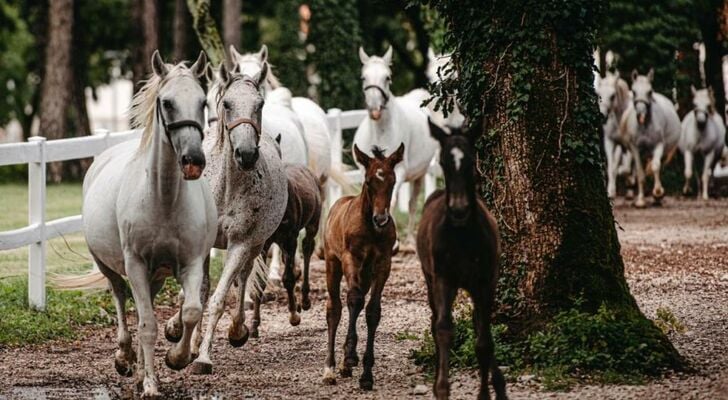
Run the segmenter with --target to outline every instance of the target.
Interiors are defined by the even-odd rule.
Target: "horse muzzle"
[[[248,171],[253,169],[259,157],[259,151],[257,147],[252,150],[245,150],[245,151],[238,149],[235,150],[234,156],[240,170]]]
[[[183,155],[180,160],[181,169],[185,180],[195,180],[200,178],[204,169],[206,165],[206,161],[203,155]]]
[[[372,218],[372,223],[374,224],[375,228],[381,229],[385,227],[388,223],[390,219],[390,215],[388,213],[385,213],[381,214],[374,214]]]
[[[382,111],[379,109],[375,109],[377,110],[371,110],[369,111],[369,115],[371,119],[376,121],[380,120],[382,115]]]

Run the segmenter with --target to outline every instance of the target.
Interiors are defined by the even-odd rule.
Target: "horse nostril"
[[[192,157],[187,155],[183,155],[182,158],[182,165],[188,165],[192,163]]]
[[[372,219],[375,226],[382,227],[388,223],[389,219],[389,218],[388,214],[375,214]]]

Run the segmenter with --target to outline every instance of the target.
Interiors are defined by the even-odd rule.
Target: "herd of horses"
[[[489,376],[498,399],[506,399],[504,380],[495,360],[489,320],[498,276],[499,240],[498,227],[476,194],[474,142],[481,127],[467,128],[458,109],[448,114],[420,104],[431,95],[421,88],[399,97],[390,91],[392,48],[382,56],[369,56],[361,48],[362,90],[369,113],[356,131],[352,151],[364,177],[359,194],[341,197],[327,211],[324,186],[329,177],[345,185],[344,175],[331,166],[327,116],[314,101],[293,96],[270,71],[265,45],[258,53],[241,54],[233,47],[229,48],[230,65],[210,66],[204,53],[191,65],[165,63],[156,51],[151,60],[153,74],[133,99],[130,112],[133,125],[142,130],[141,138],[111,147],[95,159],[84,179],[82,216],[87,243],[98,270],[76,279],[79,285],[105,276],[110,284],[117,312],[117,343],[114,363],[118,374],[135,378],[145,399],[161,395],[153,358],[158,326],[152,302],[168,276],[180,282],[179,310],[164,326],[165,338],[173,344],[164,358],[167,366],[177,371],[189,366],[193,374],[212,373],[212,344],[228,293],[234,285],[237,294],[227,341],[236,348],[259,334],[261,297],[269,280],[278,278],[287,291],[290,325],[300,324],[300,311],[310,309],[309,264],[319,238],[326,267],[328,344],[323,375],[323,384],[335,384],[337,377],[351,377],[358,364],[356,322],[365,308],[367,335],[359,385],[364,391],[373,389],[374,339],[381,317],[381,296],[400,242],[391,212],[403,182],[412,182],[406,242],[416,246],[427,285],[438,358],[433,392],[438,399],[449,398],[448,357],[453,338],[452,306],[459,287],[468,290],[474,305],[473,321],[477,334],[476,352],[481,368],[480,398],[489,398]],[[446,184],[427,199],[415,240],[414,219],[423,179],[429,168],[438,165]],[[342,361],[336,369],[335,339],[342,312],[341,279],[346,278],[349,321]],[[210,249],[227,249],[222,272],[216,287],[209,285]],[[127,279],[138,314],[137,347],[134,351],[126,314]],[[303,269],[300,304],[295,290],[298,279],[295,263],[300,231],[306,232],[302,241]],[[440,80],[447,58],[432,57],[431,77]],[[253,299],[253,320],[246,325],[246,292]],[[274,266],[282,255],[282,274]]]
[[[636,71],[631,72],[632,87],[617,74],[607,73],[606,77],[599,79],[596,86],[600,110],[606,120],[603,126],[604,146],[607,163],[607,190],[610,198],[616,197],[617,177],[623,174],[633,186],[635,179],[637,186],[636,207],[645,207],[645,186],[646,172],[651,172],[654,177],[652,195],[654,202],[659,204],[665,193],[661,180],[661,167],[672,159],[677,150],[682,152],[685,164],[683,193],[687,195],[690,191],[695,157],[703,158],[703,168],[699,182],[699,196],[704,200],[708,200],[709,181],[718,162],[728,164],[728,148],[725,143],[726,128],[722,116],[725,110],[716,110],[713,92],[710,88],[697,90],[692,86],[693,109],[686,114],[681,122],[674,103],[667,97],[652,90],[653,73],[651,69],[647,75],[641,75]],[[642,153],[648,155],[647,170],[641,158]],[[629,189],[628,196],[633,195]]]

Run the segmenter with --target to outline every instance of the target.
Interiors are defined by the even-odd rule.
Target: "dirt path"
[[[688,330],[671,338],[678,349],[700,372],[692,375],[676,375],[641,386],[579,386],[567,393],[541,393],[537,382],[509,383],[508,391],[512,399],[528,398],[601,399],[611,398],[700,399],[728,399],[728,201],[712,201],[707,204],[669,199],[662,208],[637,210],[618,204],[614,212],[622,228],[620,232],[629,284],[643,311],[652,318],[658,306],[670,309]],[[232,349],[226,341],[227,315],[221,320],[213,354],[215,369],[213,375],[200,377],[184,372],[177,373],[164,367],[163,356],[168,346],[161,334],[157,349],[157,364],[163,393],[166,398],[200,398],[235,399],[239,398],[372,399],[415,398],[414,387],[426,380],[407,357],[418,342],[402,338],[404,333],[421,334],[428,326],[429,316],[424,285],[416,258],[407,256],[395,260],[383,301],[383,316],[376,342],[375,391],[367,393],[358,389],[358,369],[352,379],[340,379],[337,386],[323,386],[320,381],[325,353],[325,328],[323,263],[317,262],[312,266],[313,308],[304,314],[300,327],[289,327],[283,302],[265,304],[261,339],[249,341],[242,349]],[[0,399],[71,398],[131,398],[133,391],[131,380],[119,377],[113,368],[115,328],[87,330],[80,341],[0,350]],[[475,373],[458,373],[453,379],[453,398],[474,398],[478,386]],[[347,316],[344,310],[337,346],[342,344]],[[366,331],[362,317],[359,324],[361,349]],[[171,309],[161,309],[160,314],[165,317],[171,314]]]

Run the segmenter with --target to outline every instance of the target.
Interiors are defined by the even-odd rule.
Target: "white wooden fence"
[[[119,143],[140,137],[140,131],[129,131],[110,133],[106,130],[97,130],[93,136],[48,141],[43,137],[31,137],[27,143],[0,144],[0,166],[19,164],[28,164],[28,197],[29,201],[28,226],[18,229],[0,232],[0,251],[14,249],[24,246],[29,246],[28,268],[28,300],[31,307],[38,310],[44,310],[46,305],[46,242],[51,239],[63,235],[82,231],[81,215],[69,216],[47,222],[45,217],[46,195],[46,167],[49,162],[72,160],[96,156],[108,148]],[[342,130],[356,128],[366,115],[366,110],[342,111],[338,109],[332,109],[327,112],[332,134],[331,143],[332,167],[343,171],[342,155],[343,151]],[[341,188],[332,182],[329,187],[329,205],[342,195]],[[403,185],[399,198],[399,209],[405,209],[409,198],[408,186]],[[344,173],[351,182],[362,182],[362,173],[356,169]],[[425,193],[428,194],[434,190],[435,180],[431,173],[427,175]]]

